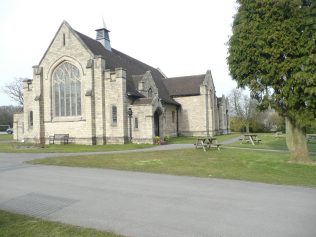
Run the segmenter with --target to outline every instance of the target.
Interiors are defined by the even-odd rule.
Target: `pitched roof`
[[[136,89],[134,85],[132,75],[141,75],[146,73],[146,71],[150,71],[152,75],[158,90],[160,98],[165,102],[177,105],[179,104],[171,98],[163,82],[162,81],[164,77],[158,70],[148,65],[125,54],[117,50],[112,48],[112,51],[106,50],[98,41],[91,38],[79,32],[75,31],[75,32],[91,51],[94,54],[103,56],[106,60],[106,68],[113,70],[117,68],[121,67],[125,69],[127,74],[127,92],[131,95],[139,97],[144,97]]]
[[[132,75],[132,80],[135,88],[139,88],[138,87],[139,82],[143,79],[144,75]]]
[[[153,99],[154,98],[138,98],[140,99],[136,99],[133,103],[133,105],[148,105],[152,103]]]
[[[206,75],[202,74],[203,75],[197,75],[180,77],[168,78],[163,80],[163,81],[165,85],[168,89],[170,97],[171,96],[188,96],[199,95],[200,93],[200,86],[204,80]]]

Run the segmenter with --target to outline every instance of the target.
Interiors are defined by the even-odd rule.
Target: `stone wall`
[[[93,54],[88,49],[84,47],[80,40],[66,23],[63,23],[40,63],[39,67],[43,68],[43,90],[41,93],[44,103],[43,107],[44,113],[45,138],[56,133],[66,133],[70,135],[70,137],[76,137],[76,142],[92,144],[92,104],[91,97],[85,96],[86,92],[93,89],[92,85],[93,81],[92,69],[86,68],[88,61],[93,58]],[[71,117],[54,117],[54,110],[52,98],[52,75],[55,68],[64,61],[67,61],[74,65],[79,69],[81,78],[81,94],[82,102],[81,109],[82,113],[81,116]],[[63,42],[65,36],[65,44]],[[35,104],[31,102],[30,104]]]
[[[172,105],[166,104],[163,109],[164,110],[162,116],[164,118],[162,118],[164,130],[164,136],[169,136],[173,137],[177,136],[177,107],[174,105]]]
[[[105,110],[106,132],[106,143],[124,143],[128,142],[127,119],[127,105],[126,82],[126,71],[121,68],[118,68],[114,71],[106,70],[105,75],[105,80],[104,84],[105,92],[104,90],[105,96]],[[117,123],[113,123],[112,112],[113,105],[117,107]]]
[[[219,116],[219,134],[226,134],[230,133],[229,121],[228,108],[228,99],[223,95],[221,99],[221,104],[220,102],[218,110]]]
[[[135,143],[145,143],[152,144],[153,142],[154,132],[153,134],[154,129],[153,128],[154,124],[153,119],[153,108],[152,104],[146,104],[142,105],[130,106],[133,112],[133,116],[131,121],[132,131],[132,142]],[[138,128],[135,127],[135,121],[136,117],[138,121]],[[129,132],[129,136],[130,138],[130,134]]]
[[[14,131],[13,135],[13,139],[20,142],[23,141],[24,141],[24,113],[17,113],[19,114],[14,114],[13,121],[13,131]]]
[[[206,119],[205,115],[206,115],[205,111],[204,98],[200,95],[196,96],[194,96],[178,97],[174,98],[177,102],[181,104],[181,108],[179,111],[179,131],[180,135],[189,136],[205,136],[206,130]]]

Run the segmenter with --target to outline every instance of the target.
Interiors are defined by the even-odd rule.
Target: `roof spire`
[[[100,42],[105,48],[106,49],[110,51],[111,51],[111,46],[110,42],[109,33],[110,32],[107,28],[103,17],[102,16],[103,26],[103,27],[99,29],[96,30],[97,34],[96,35],[96,40]]]

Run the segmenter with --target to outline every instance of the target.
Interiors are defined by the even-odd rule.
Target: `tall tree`
[[[30,80],[26,78],[15,78],[12,82],[5,84],[5,85],[2,89],[2,91],[8,95],[11,99],[18,103],[18,105],[23,106],[24,101],[23,92],[23,81],[26,80]]]
[[[316,122],[316,6],[316,0],[237,0],[239,7],[233,23],[233,34],[229,41],[229,52],[228,61],[231,75],[237,82],[239,87],[249,87],[254,98],[258,100],[262,109],[266,109],[269,105],[286,118],[287,144],[293,161],[310,162],[305,136],[306,126],[313,126]]]
[[[249,126],[251,122],[255,116],[257,111],[256,112],[256,107],[257,103],[255,100],[244,94],[243,94],[241,89],[233,89],[229,95],[228,98],[229,98],[230,112],[231,115],[239,120],[246,128],[246,132],[249,133]]]

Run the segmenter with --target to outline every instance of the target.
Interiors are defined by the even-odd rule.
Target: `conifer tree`
[[[293,161],[300,162],[310,162],[305,135],[306,128],[316,125],[316,8],[316,0],[237,0],[239,7],[233,23],[233,34],[229,41],[229,51],[228,62],[231,76],[237,81],[239,87],[249,87],[252,96],[259,101],[261,110],[270,106],[286,118],[287,144]]]

